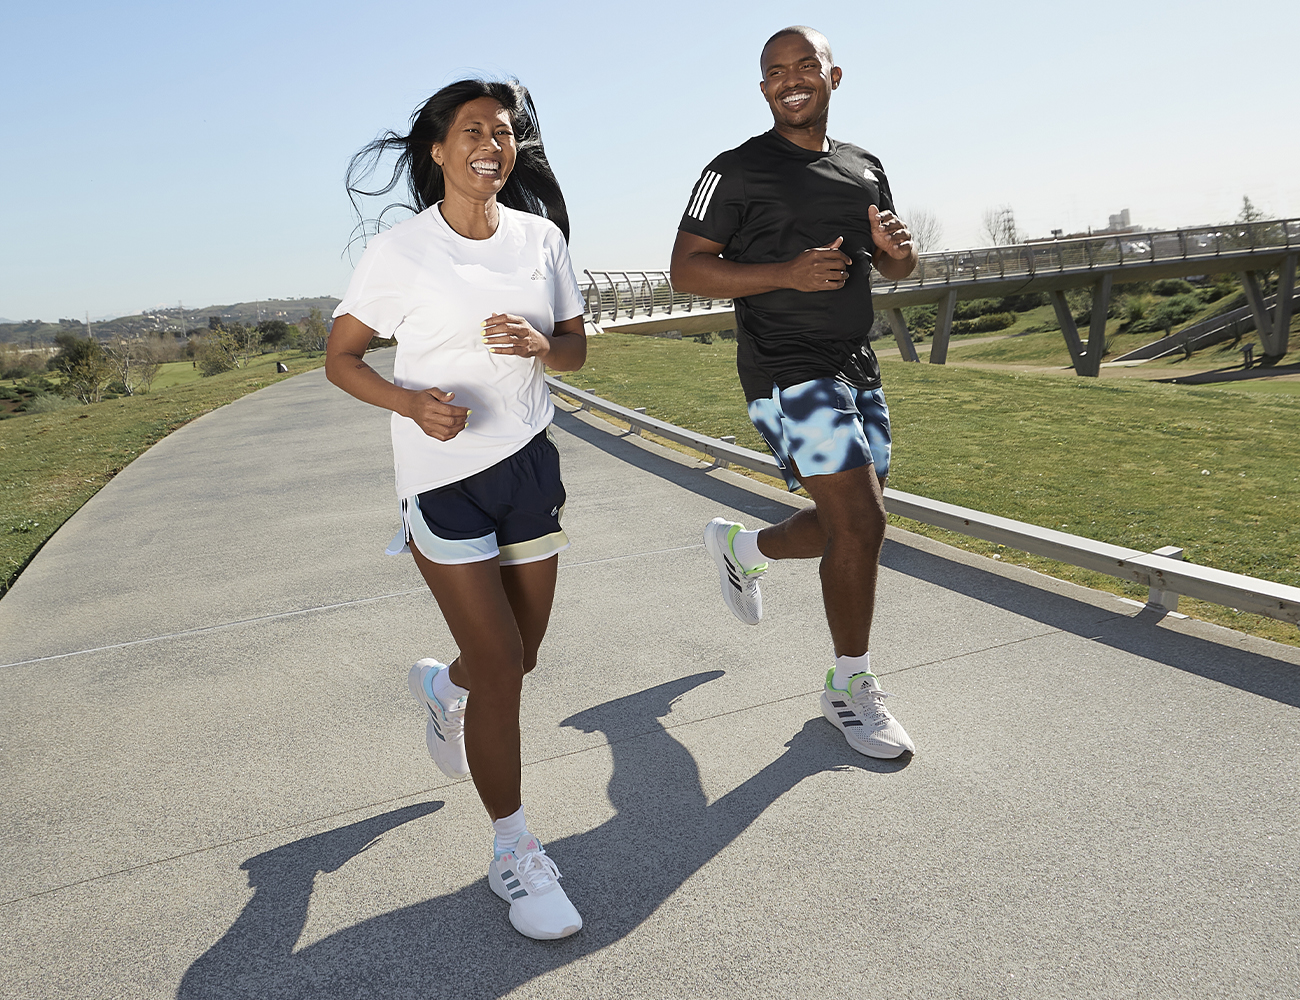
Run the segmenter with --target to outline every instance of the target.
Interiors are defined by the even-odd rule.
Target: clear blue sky
[[[925,208],[941,217],[947,247],[977,244],[983,211],[1007,203],[1028,235],[1106,226],[1108,215],[1129,207],[1136,224],[1164,227],[1232,219],[1246,194],[1270,215],[1300,216],[1300,131],[1295,128],[1294,44],[1300,33],[1300,6],[1295,0],[1026,2],[849,3],[794,7],[770,2],[541,3],[249,2],[6,4],[0,16],[0,93],[0,318],[120,315],[181,300],[194,307],[260,298],[343,293],[352,268],[344,250],[353,222],[341,181],[349,156],[384,128],[402,126],[415,106],[440,86],[471,72],[516,76],[534,91],[548,150],[572,211],[574,261],[581,267],[664,267],[687,192],[707,160],[771,124],[757,90],[757,54],[765,37],[797,17],[828,34],[845,78],[831,105],[831,132],[882,157],[901,209]]]

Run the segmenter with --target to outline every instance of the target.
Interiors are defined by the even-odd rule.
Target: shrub
[[[1089,288],[1076,288],[1066,291],[1066,297],[1067,305],[1071,315],[1077,324],[1090,323],[1093,301],[1093,291]]]
[[[908,329],[912,333],[924,336],[933,333],[937,311],[937,307],[932,304],[917,306],[907,307],[902,310]]]
[[[1187,281],[1179,279],[1162,279],[1152,283],[1152,290],[1154,294],[1166,297],[1189,294],[1193,292],[1193,288]]]
[[[998,300],[996,312],[1025,312],[1051,303],[1046,293],[1028,293],[1026,294],[1008,296]]]
[[[999,299],[982,298],[956,302],[954,309],[954,320],[972,320],[980,316],[1001,311]]]
[[[1181,324],[1200,310],[1201,302],[1197,294],[1185,294],[1171,297],[1161,302],[1153,309],[1147,310],[1142,318],[1132,323],[1128,332],[1142,332],[1163,331],[1167,333],[1175,326]]]
[[[20,407],[21,412],[31,414],[52,412],[82,405],[73,398],[46,393],[39,393]]]
[[[234,369],[237,365],[237,347],[234,337],[227,331],[218,328],[213,330],[198,340],[194,348],[194,355],[198,368],[204,376],[210,376]]]
[[[1005,329],[1013,325],[1016,321],[1015,314],[1008,312],[982,314],[972,319],[955,320],[951,331],[955,334],[990,332]]]

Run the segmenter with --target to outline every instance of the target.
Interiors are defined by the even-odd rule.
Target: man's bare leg
[[[803,485],[816,504],[758,533],[758,546],[764,555],[772,560],[820,557],[823,598],[836,655],[858,656],[867,651],[874,608],[877,573],[886,522],[882,486],[872,464],[843,472],[800,478]]]

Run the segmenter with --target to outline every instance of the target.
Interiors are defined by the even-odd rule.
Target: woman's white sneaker
[[[408,688],[411,694],[426,710],[428,717],[426,725],[426,742],[430,755],[440,770],[447,776],[454,779],[466,778],[470,773],[464,745],[464,718],[467,699],[461,698],[445,707],[433,693],[433,680],[438,673],[449,668],[433,658],[425,658],[415,662],[408,675]]]
[[[828,671],[820,702],[824,716],[842,731],[848,744],[860,754],[889,760],[905,753],[914,753],[914,744],[902,726],[883,705],[883,699],[890,695],[881,690],[875,675],[868,672],[855,674],[849,680],[848,691],[842,691],[831,686],[834,670]]]
[[[542,940],[563,938],[575,933],[582,928],[582,919],[558,882],[561,876],[555,863],[531,834],[525,834],[513,850],[495,858],[489,869],[489,884],[496,895],[510,903],[509,918],[516,930],[528,937]]]

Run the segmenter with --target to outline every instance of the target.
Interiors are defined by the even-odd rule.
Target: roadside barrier
[[[1181,561],[1182,549],[1170,546],[1148,553],[886,488],[884,505],[890,513],[1149,587],[1148,608],[1175,612],[1180,595],[1300,625],[1300,588]],[[646,431],[704,454],[721,467],[734,465],[781,479],[779,468],[772,456],[739,446],[735,442],[708,437],[613,403],[547,375],[552,392],[576,402],[581,409],[608,415],[628,424],[634,434]]]

